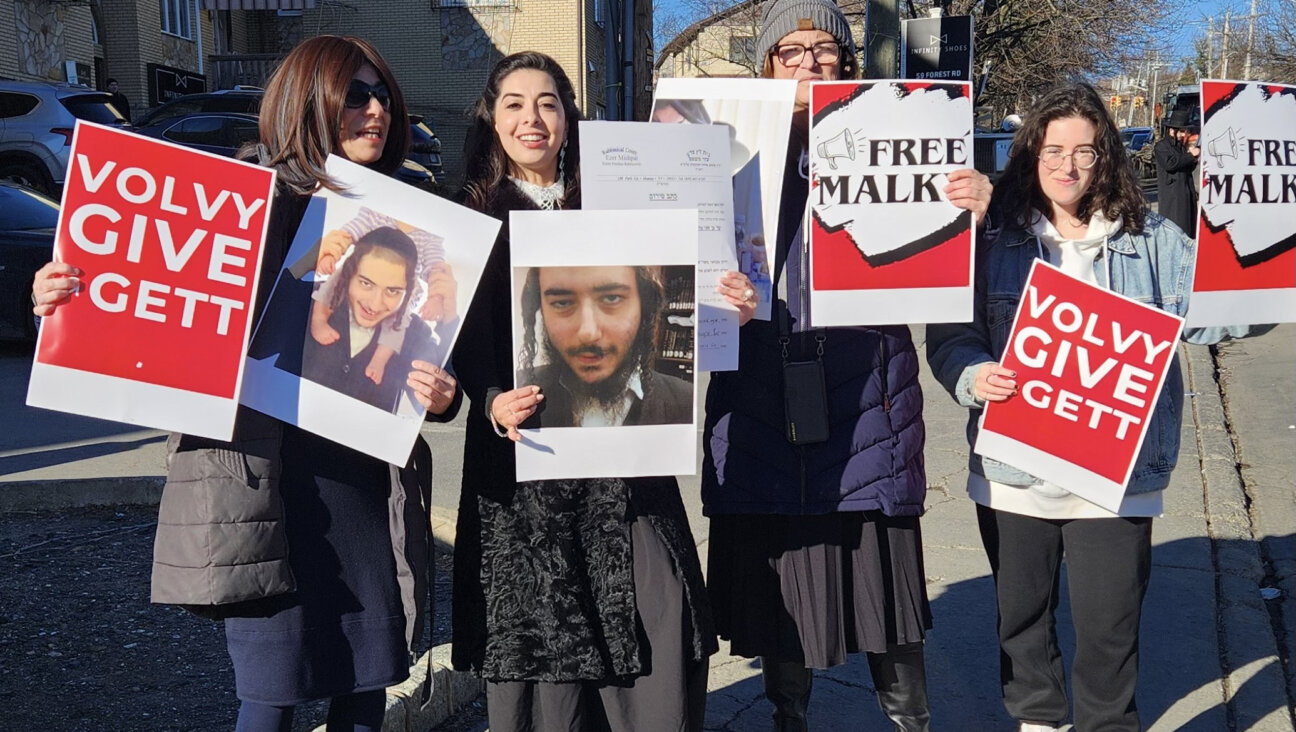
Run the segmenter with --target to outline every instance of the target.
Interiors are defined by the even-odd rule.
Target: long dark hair
[[[1039,186],[1039,156],[1048,125],[1055,120],[1075,117],[1089,121],[1096,129],[1095,143],[1098,159],[1092,171],[1092,181],[1079,203],[1079,219],[1086,222],[1095,212],[1101,212],[1108,220],[1121,222],[1123,228],[1133,233],[1141,232],[1149,208],[1117,128],[1097,91],[1087,83],[1071,83],[1054,88],[1039,99],[1026,115],[1023,126],[1017,131],[1005,170],[994,190],[992,207],[1002,215],[1006,224],[1015,228],[1028,229],[1039,214],[1050,215],[1052,207]]]
[[[335,310],[346,301],[352,278],[356,275],[361,258],[372,253],[391,261],[401,260],[405,265],[406,291],[401,306],[393,314],[393,329],[400,329],[404,321],[404,316],[416,294],[417,280],[415,272],[418,256],[417,248],[408,235],[394,227],[379,227],[362,236],[354,245],[351,252],[334,276],[339,278],[337,287],[333,287],[330,308]]]
[[[529,51],[510,55],[498,62],[490,73],[485,87],[472,112],[465,143],[464,158],[466,165],[464,192],[465,203],[476,210],[485,210],[490,200],[509,172],[509,161],[496,134],[494,109],[500,94],[500,85],[503,79],[513,72],[526,69],[539,70],[549,75],[554,81],[566,120],[566,149],[560,174],[565,181],[564,208],[570,202],[579,201],[579,146],[578,125],[581,115],[577,106],[573,86],[562,68],[553,58],[538,52]]]
[[[339,191],[340,185],[328,176],[325,169],[326,157],[336,150],[341,132],[345,97],[352,78],[366,62],[373,67],[391,95],[389,110],[391,120],[381,158],[369,167],[388,176],[399,169],[408,153],[410,132],[406,102],[391,70],[376,49],[364,39],[347,36],[325,35],[302,41],[282,62],[269,80],[259,115],[260,142],[268,151],[269,159],[263,163],[277,168],[279,182],[298,194],[311,194],[320,186]]]
[[[634,266],[635,279],[640,301],[640,327],[630,348],[635,352],[642,383],[646,394],[650,389],[655,360],[658,349],[661,314],[666,304],[663,275],[659,267],[649,266]],[[524,383],[534,383],[535,360],[538,354],[544,350],[540,339],[546,336],[537,333],[536,326],[541,305],[541,295],[539,283],[540,267],[533,267],[528,270],[520,296],[521,316],[524,331],[519,359],[524,376]]]

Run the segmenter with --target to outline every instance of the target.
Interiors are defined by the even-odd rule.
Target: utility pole
[[[1207,78],[1215,78],[1214,53],[1214,44],[1215,40],[1214,35],[1214,16],[1208,18],[1207,50]]]
[[[898,0],[868,0],[865,19],[867,60],[865,78],[884,79],[898,76],[899,60],[900,22],[898,10]]]
[[[1228,79],[1229,53],[1228,48],[1229,42],[1231,10],[1226,10],[1223,28],[1222,38],[1221,61],[1221,79]]]
[[[1257,0],[1251,0],[1251,4],[1249,20],[1249,25],[1243,75],[1243,80],[1247,81],[1251,79],[1252,64],[1252,51],[1254,43],[1255,28],[1257,11]]]

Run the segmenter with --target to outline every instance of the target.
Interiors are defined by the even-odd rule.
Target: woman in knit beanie
[[[766,693],[773,705],[776,730],[805,730],[813,669],[844,664],[850,653],[865,652],[882,709],[900,731],[929,729],[922,640],[932,621],[923,572],[920,526],[926,483],[922,452],[925,435],[916,351],[907,326],[810,329],[806,324],[808,253],[802,234],[809,188],[807,161],[809,91],[811,83],[858,77],[856,49],[847,19],[832,0],[770,0],[765,6],[758,48],[764,56],[763,76],[799,80],[781,198],[774,271],[777,297],[771,321],[752,320],[741,327],[739,370],[712,373],[707,399],[702,488],[706,514],[711,517],[708,582],[717,629],[737,656],[760,657]],[[830,427],[825,441],[789,444],[782,387],[788,363],[818,361],[822,366]],[[951,201],[983,218],[990,196],[989,180],[973,170],[952,172],[946,192]]]

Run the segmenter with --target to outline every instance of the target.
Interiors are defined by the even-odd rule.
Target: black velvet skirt
[[[719,515],[711,518],[707,580],[718,635],[730,641],[732,654],[747,657],[766,656],[788,661],[803,661],[808,668],[826,668],[846,663],[848,653],[885,651],[887,646],[921,641],[932,622],[926,588],[918,517],[890,517],[878,512],[845,512],[810,516],[766,515]]]

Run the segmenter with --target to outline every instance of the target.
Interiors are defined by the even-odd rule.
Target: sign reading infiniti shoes
[[[810,172],[810,321],[815,327],[884,324],[970,321],[972,314],[973,214],[952,204],[944,195],[948,173],[972,166],[972,102],[969,82],[870,81],[817,83],[811,87]]]
[[[901,65],[901,77],[908,79],[962,81],[972,81],[973,41],[973,16],[947,16],[949,17],[911,19],[903,21]]]
[[[1260,82],[1209,81],[1202,81],[1201,188],[1196,274],[1187,319],[1189,327],[1281,322],[1296,320],[1296,87]]]

